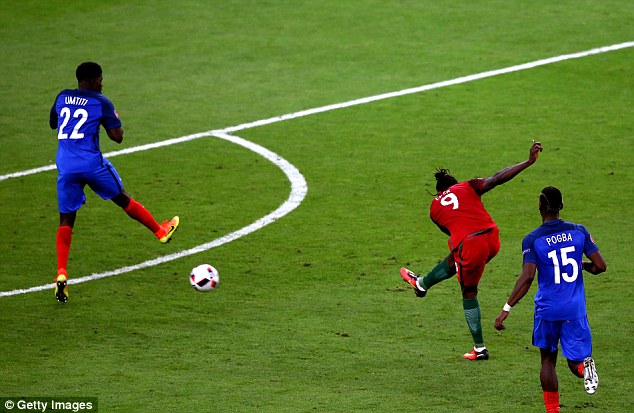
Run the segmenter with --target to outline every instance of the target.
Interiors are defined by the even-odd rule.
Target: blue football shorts
[[[587,316],[575,320],[555,321],[550,321],[534,316],[533,345],[539,348],[549,350],[553,352],[557,351],[560,342],[563,356],[570,360],[577,361],[581,361],[592,355],[592,338]]]
[[[118,173],[112,164],[108,160],[104,158],[101,167],[95,171],[78,173],[64,174],[59,174],[57,181],[58,207],[60,213],[70,213],[79,210],[86,198],[83,190],[86,184],[97,194],[105,200],[109,200],[122,192],[124,188],[122,181]]]

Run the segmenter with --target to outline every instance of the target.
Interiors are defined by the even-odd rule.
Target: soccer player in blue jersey
[[[66,270],[74,225],[77,212],[86,199],[83,189],[87,185],[104,200],[111,200],[120,207],[132,218],[143,224],[163,243],[168,243],[179,225],[179,216],[159,224],[148,210],[125,191],[120,177],[113,165],[102,155],[99,144],[100,127],[103,126],[109,138],[120,144],[123,139],[122,125],[111,101],[101,93],[103,77],[101,66],[93,62],[84,62],[77,67],[76,74],[79,88],[62,90],[57,96],[50,112],[50,128],[57,129],[58,147],[56,162],[58,172],[57,187],[60,222],[56,237],[58,268],[55,283],[55,296],[58,301],[66,302],[68,298],[68,274]]]
[[[540,348],[541,356],[540,379],[547,413],[560,411],[556,363],[559,345],[572,373],[583,379],[586,392],[593,395],[598,385],[598,377],[592,355],[592,337],[588,322],[582,269],[594,275],[606,271],[607,265],[605,260],[591,236],[584,226],[561,220],[558,213],[563,207],[562,194],[557,188],[550,186],[542,190],[539,200],[539,208],[543,224],[525,237],[522,243],[523,257],[523,269],[507,302],[493,325],[499,330],[505,329],[504,321],[508,316],[512,307],[526,295],[537,273],[538,277],[538,289],[534,298],[535,304],[533,345]],[[582,261],[584,254],[590,261]]]

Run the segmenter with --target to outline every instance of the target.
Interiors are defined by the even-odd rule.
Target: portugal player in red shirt
[[[542,150],[542,144],[534,141],[527,160],[499,171],[487,178],[476,178],[459,183],[446,169],[440,169],[435,173],[437,193],[430,206],[430,217],[440,230],[449,236],[448,245],[450,254],[424,277],[419,277],[406,268],[401,268],[400,272],[403,279],[414,287],[417,297],[424,297],[428,289],[439,282],[449,278],[456,274],[461,286],[465,317],[474,341],[474,349],[462,357],[471,360],[488,360],[489,354],[483,340],[479,302],[477,300],[478,286],[486,264],[497,255],[500,248],[499,232],[496,224],[486,210],[481,200],[482,195],[494,188],[510,180],[537,161],[539,154]]]

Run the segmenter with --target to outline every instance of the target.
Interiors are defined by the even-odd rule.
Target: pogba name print
[[[569,233],[564,233],[562,234],[557,234],[550,237],[546,237],[546,240],[549,246],[558,243],[568,241],[572,241],[572,235]]]

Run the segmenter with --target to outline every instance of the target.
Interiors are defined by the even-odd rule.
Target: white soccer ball
[[[217,270],[212,266],[207,264],[202,264],[192,269],[190,276],[190,282],[194,289],[201,292],[206,292],[213,291],[217,286],[219,282],[219,274]]]

